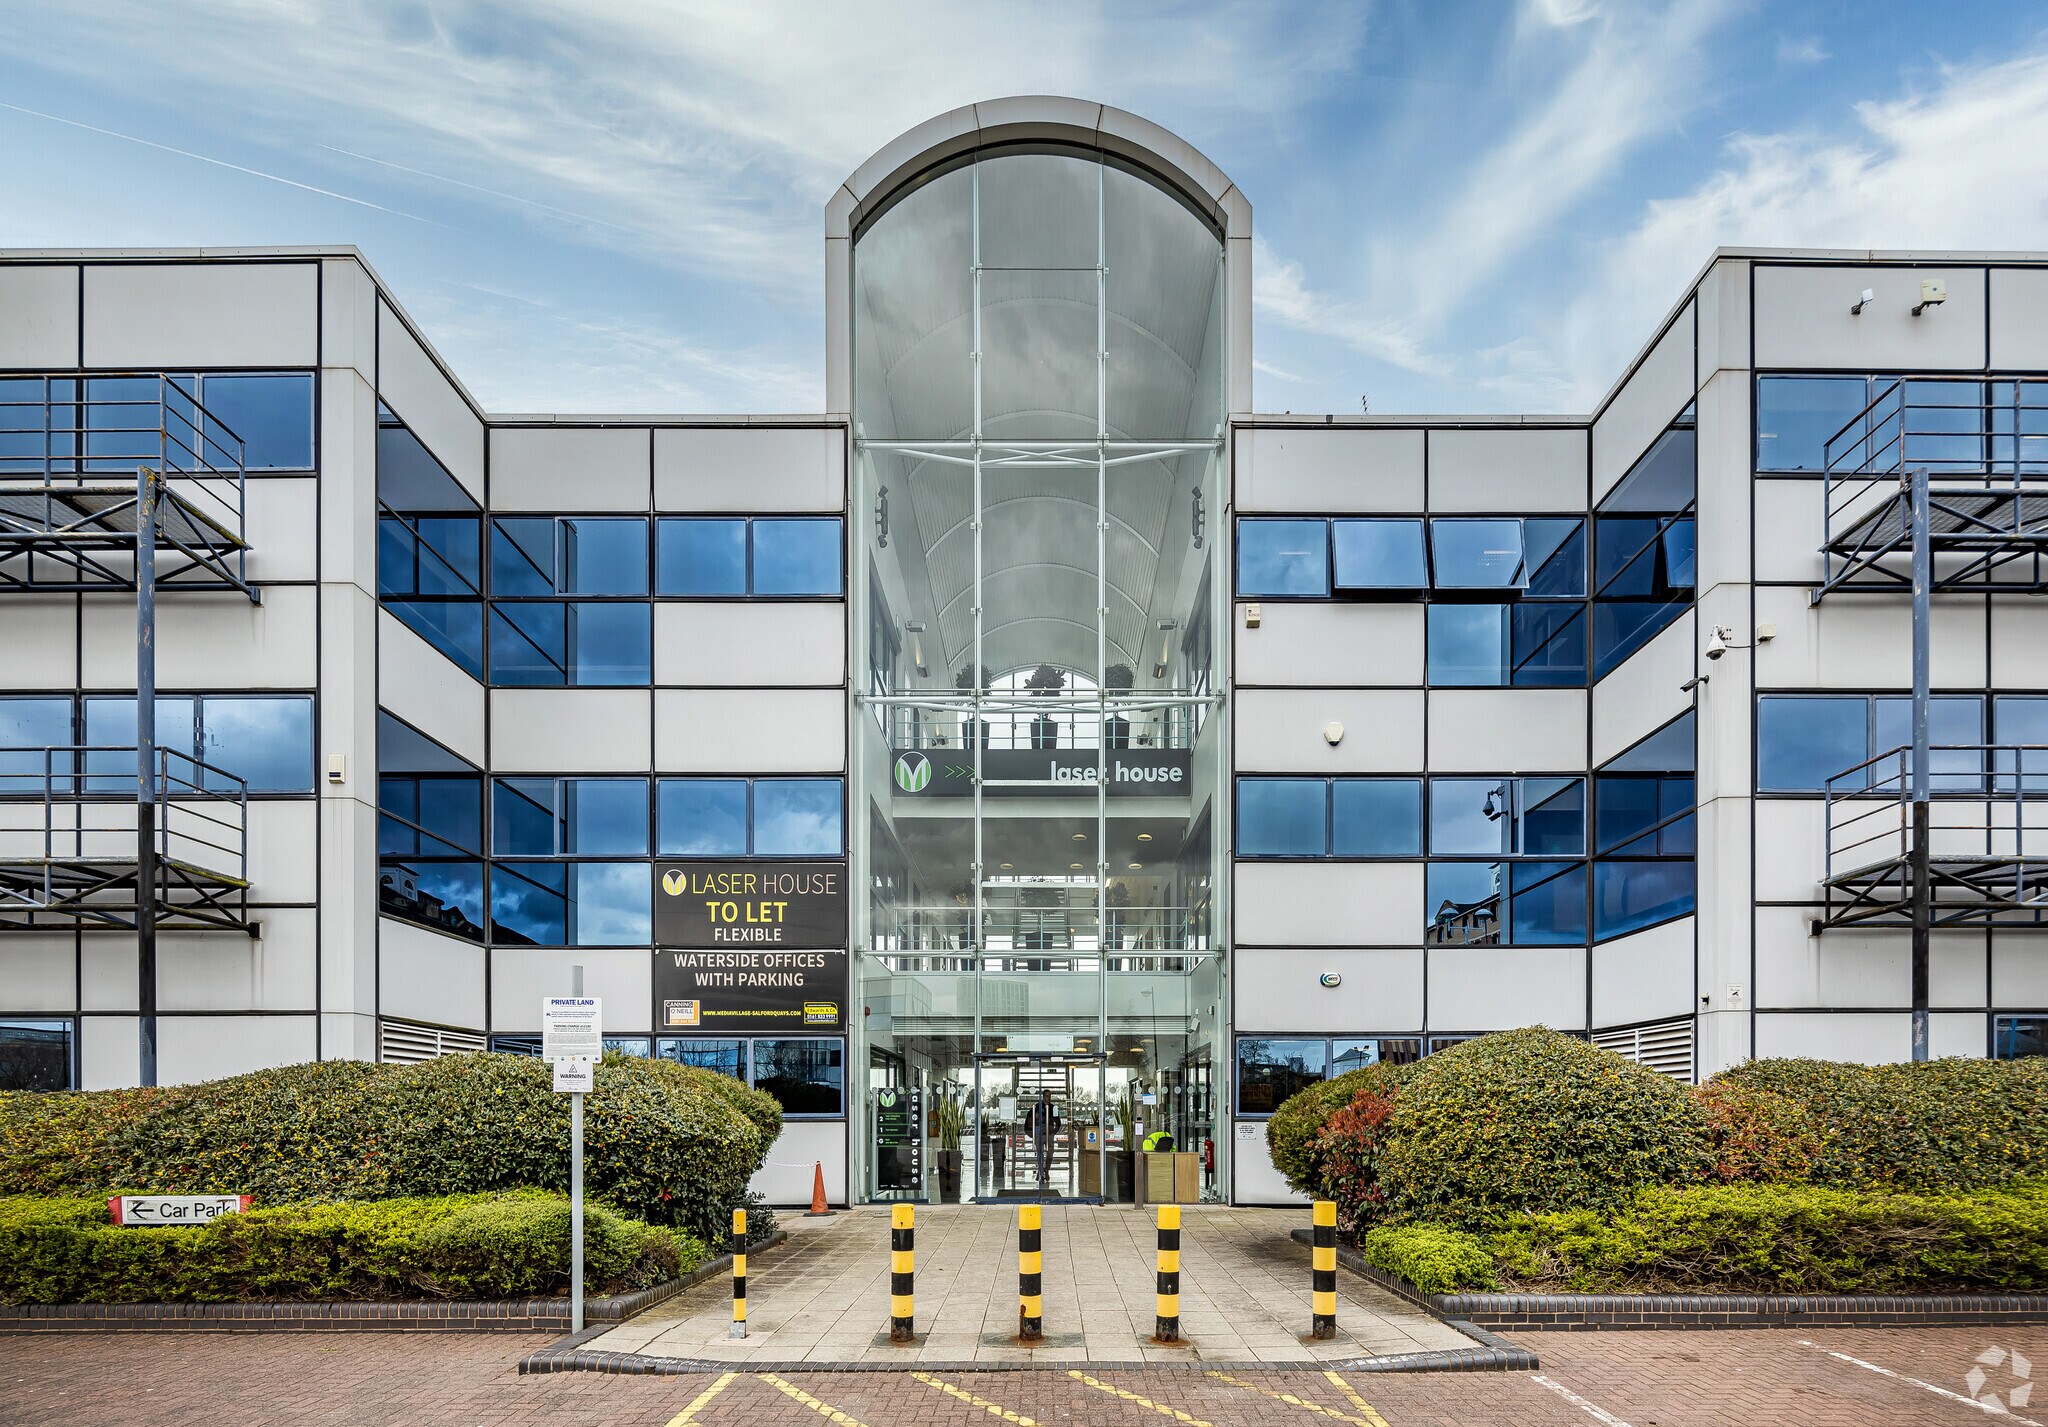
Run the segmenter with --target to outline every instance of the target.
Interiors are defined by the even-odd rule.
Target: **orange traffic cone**
[[[814,1186],[811,1206],[806,1217],[825,1217],[835,1213],[827,1205],[826,1194],[821,1161],[814,1161]]]

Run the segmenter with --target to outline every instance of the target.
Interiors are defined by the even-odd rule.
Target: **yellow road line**
[[[758,1379],[767,1383],[841,1427],[866,1427],[856,1419],[811,1396],[792,1384],[772,1374],[762,1373],[757,1375]]]
[[[689,1427],[697,1413],[704,1408],[739,1375],[735,1372],[726,1372],[707,1387],[678,1414],[667,1423],[664,1427]]]
[[[1101,1381],[1077,1370],[1068,1370],[1068,1376],[1089,1386],[1134,1403],[1193,1427],[1212,1427],[1214,1425],[1181,1410],[1166,1406],[1124,1389]]]
[[[912,1377],[957,1399],[978,1407],[1018,1427],[1039,1427],[1035,1420],[965,1391],[934,1376],[923,1372],[913,1372]]]
[[[1212,1372],[1206,1375],[1232,1385],[1301,1408],[1309,1412],[1329,1417],[1361,1427],[1389,1427],[1369,1406],[1365,1410],[1373,1415],[1369,1417],[1357,1417],[1308,1401],[1287,1393],[1267,1389],[1220,1372]],[[1363,1407],[1362,1400],[1353,1395],[1353,1401]]]
[[[1328,1370],[1324,1374],[1327,1380],[1339,1388],[1353,1405],[1376,1427],[1388,1427],[1384,1420],[1369,1403],[1364,1400],[1351,1385],[1334,1370]]]

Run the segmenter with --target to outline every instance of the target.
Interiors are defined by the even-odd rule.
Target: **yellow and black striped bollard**
[[[1020,1339],[1027,1341],[1039,1341],[1043,1338],[1042,1315],[1042,1256],[1041,1207],[1034,1205],[1023,1205],[1018,1212]]]
[[[744,1339],[746,1334],[747,1303],[746,1270],[747,1216],[745,1209],[737,1209],[732,1212],[731,1241],[733,1297],[732,1318],[728,1336],[733,1339]]]
[[[1333,1339],[1336,1335],[1336,1208],[1334,1202],[1317,1200],[1312,1207],[1312,1339],[1321,1340]]]
[[[900,1343],[913,1341],[914,1215],[914,1205],[899,1204],[892,1207],[891,1248],[891,1304],[890,1341]]]
[[[1174,1343],[1180,1340],[1179,1314],[1180,1264],[1180,1208],[1176,1205],[1159,1206],[1157,1217],[1157,1262],[1155,1342]]]

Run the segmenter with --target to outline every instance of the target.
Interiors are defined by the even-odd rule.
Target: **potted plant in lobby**
[[[1040,697],[1052,697],[1064,689],[1067,679],[1065,672],[1049,664],[1040,664],[1025,682],[1024,687]],[[1057,748],[1058,722],[1048,711],[1037,716],[1032,723],[1032,748],[1037,749]]]
[[[1113,1109],[1120,1133],[1121,1148],[1108,1157],[1116,1167],[1112,1172],[1112,1186],[1104,1196],[1117,1203],[1134,1199],[1137,1102],[1135,1085],[1127,1083],[1121,1096],[1114,1102]]]
[[[1124,693],[1134,689],[1135,677],[1132,667],[1126,663],[1119,662],[1108,666],[1104,671],[1103,686],[1106,693]],[[1120,713],[1110,714],[1105,723],[1105,746],[1113,749],[1131,747],[1131,721]]]
[[[943,1091],[936,1099],[935,1112],[939,1148],[935,1157],[938,1180],[938,1198],[941,1203],[961,1203],[963,1157],[959,1143],[966,1124],[966,1108],[963,1100]]]
[[[986,722],[975,718],[971,712],[963,711],[961,718],[961,747],[968,749],[975,747],[977,736],[983,749],[988,746],[988,726]],[[964,665],[956,672],[954,681],[956,690],[964,694],[974,693],[977,688],[986,689],[992,680],[987,666],[980,666],[977,685],[975,665]]]

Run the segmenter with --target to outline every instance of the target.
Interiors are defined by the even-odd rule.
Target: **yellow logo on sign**
[[[686,881],[684,873],[679,870],[671,870],[663,874],[662,881],[662,888],[667,895],[674,896],[682,896],[686,889]]]

